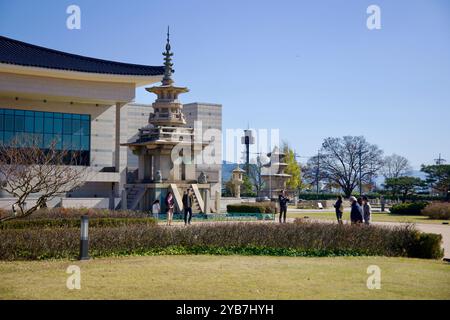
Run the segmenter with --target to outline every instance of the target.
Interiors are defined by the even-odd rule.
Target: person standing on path
[[[159,219],[159,214],[161,209],[160,206],[160,202],[159,200],[155,200],[152,205],[152,213],[153,217],[157,220]]]
[[[358,224],[363,222],[363,210],[361,206],[361,205],[358,204],[358,200],[353,196],[351,196],[349,200],[350,200],[351,204],[351,212],[350,214],[351,224]]]
[[[287,205],[288,201],[289,203],[289,198],[286,197],[286,194],[285,190],[282,190],[279,195],[278,199],[279,201],[280,211],[279,222],[282,223],[282,216],[283,218],[283,222],[286,223]]]
[[[174,197],[172,192],[170,191],[169,191],[165,199],[166,210],[167,214],[167,225],[170,226],[172,222],[174,209]]]
[[[344,210],[343,201],[342,196],[338,196],[338,198],[335,204],[334,205],[335,210],[338,223],[339,224],[343,224],[342,217]]]
[[[188,190],[184,192],[183,199],[182,199],[184,210],[184,219],[185,225],[191,224],[192,214],[192,206],[194,201],[191,189],[188,189]]]
[[[367,196],[363,196],[363,210],[364,216],[363,214],[364,222],[367,226],[368,225],[370,224],[371,216],[371,206],[369,202],[369,200]]]

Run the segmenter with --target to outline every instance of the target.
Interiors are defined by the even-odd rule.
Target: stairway
[[[145,188],[139,187],[135,185],[134,185],[127,189],[127,209],[130,210],[137,210],[140,201],[145,193]]]
[[[193,198],[194,200],[192,206],[192,213],[195,214],[201,214],[202,212],[199,202],[197,198],[194,193]]]
[[[193,192],[194,190],[194,199],[193,214],[194,212],[199,213],[206,213],[205,210],[204,199],[202,198],[197,184],[193,184],[191,185]]]

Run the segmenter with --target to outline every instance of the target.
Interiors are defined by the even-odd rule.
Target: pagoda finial
[[[169,85],[173,84],[174,81],[172,80],[171,76],[174,71],[172,68],[173,66],[172,59],[173,53],[171,52],[170,39],[170,28],[168,25],[167,33],[167,37],[166,50],[163,54],[164,58],[164,63],[165,69],[164,76],[162,80],[162,84],[165,85]]]

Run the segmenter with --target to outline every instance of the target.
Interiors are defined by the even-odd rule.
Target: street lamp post
[[[80,253],[79,260],[89,260],[89,255],[88,251],[89,245],[89,236],[88,232],[89,226],[89,219],[87,215],[85,215],[81,217],[81,230],[80,249]]]

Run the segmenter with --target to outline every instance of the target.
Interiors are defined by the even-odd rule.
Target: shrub
[[[258,203],[247,203],[235,204],[227,205],[227,212],[230,213],[277,213],[276,204],[272,202],[260,202]]]
[[[432,203],[427,206],[426,207],[422,212],[422,214],[429,217],[429,218],[434,219],[449,220],[450,218],[450,203],[438,202],[440,203]]]
[[[413,202],[409,203],[403,203],[395,205],[394,205],[390,208],[390,212],[393,214],[404,215],[420,215],[423,209],[427,206],[428,202]]]
[[[38,210],[29,216],[22,218],[17,218],[16,220],[26,220],[49,219],[68,219],[75,218],[79,219],[81,216],[86,215],[90,218],[142,218],[147,217],[146,213],[142,212],[127,210],[111,210],[107,209],[75,208],[52,208],[50,209],[42,209]]]
[[[442,256],[440,245],[441,237],[432,235],[422,235],[411,226],[393,227],[369,226],[359,226],[298,222],[289,224],[237,223],[204,224],[194,225],[187,228],[169,228],[157,226],[134,225],[108,228],[90,228],[90,257],[129,255],[202,253],[215,254],[250,254],[273,255],[314,256],[354,255],[383,256],[403,256],[427,258],[438,258]],[[0,260],[67,258],[77,258],[79,247],[79,228],[50,228],[46,229],[18,229],[0,230]]]
[[[442,258],[444,254],[444,251],[441,246],[442,239],[442,235],[438,234],[424,233],[416,233],[415,238],[408,250],[410,256],[418,258],[433,259]]]
[[[75,228],[80,227],[80,219],[69,218],[71,219],[61,218],[63,219],[43,219],[21,220],[12,220],[0,223],[0,229],[6,230],[7,229],[18,229],[49,228]],[[158,224],[154,218],[91,218],[89,221],[89,228],[106,227],[114,227],[136,225],[140,225],[149,226]]]

